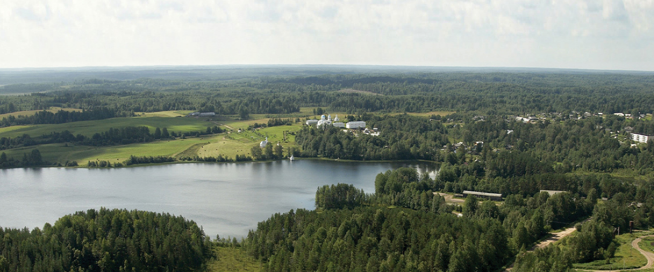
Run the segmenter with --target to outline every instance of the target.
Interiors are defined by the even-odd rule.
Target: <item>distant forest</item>
[[[534,114],[544,112],[595,112],[653,113],[654,76],[643,74],[555,73],[460,73],[368,74],[332,74],[292,77],[260,77],[234,80],[200,81],[162,79],[104,80],[96,79],[80,80],[69,83],[39,83],[7,85],[0,88],[0,93],[31,93],[23,96],[0,96],[0,114],[26,110],[40,110],[52,107],[65,107],[92,110],[100,108],[111,110],[117,116],[123,116],[135,112],[147,112],[173,110],[213,111],[220,114],[279,114],[297,112],[300,107],[325,107],[332,111],[342,111],[354,114],[372,111],[389,112],[424,112],[443,110],[493,115],[520,114]],[[2,121],[4,126],[31,122],[25,121]],[[353,89],[363,92],[339,92],[344,89]]]

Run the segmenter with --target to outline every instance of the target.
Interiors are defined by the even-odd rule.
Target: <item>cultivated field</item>
[[[21,116],[29,116],[33,115],[38,112],[40,112],[43,110],[31,110],[29,111],[21,111],[8,113],[4,114],[0,114],[0,120],[7,117],[12,116],[16,117]],[[51,107],[46,111],[54,113],[61,110],[68,111],[81,111],[81,109],[69,108]]]
[[[201,118],[165,117],[134,117],[132,118],[113,118],[101,120],[85,121],[75,122],[60,124],[48,124],[19,126],[15,126],[0,128],[0,137],[18,137],[27,134],[33,137],[37,137],[54,132],[59,132],[67,130],[74,134],[81,134],[87,136],[91,136],[95,133],[105,132],[111,128],[118,128],[132,126],[144,126],[149,127],[152,133],[157,127],[166,128],[170,131],[181,132],[186,132],[205,131],[207,126],[215,126],[216,124]]]
[[[9,157],[21,159],[24,153],[29,153],[33,149],[39,149],[44,160],[63,164],[68,161],[77,161],[81,166],[85,166],[88,161],[102,160],[114,162],[122,162],[128,159],[131,155],[138,156],[209,157],[223,156],[233,158],[237,155],[251,155],[250,148],[257,146],[267,136],[272,145],[280,142],[286,152],[288,146],[294,146],[294,136],[289,133],[284,141],[284,131],[293,132],[301,129],[301,122],[290,126],[279,126],[247,131],[247,127],[256,123],[267,123],[268,118],[256,119],[241,121],[227,117],[215,118],[188,118],[179,116],[188,114],[184,112],[155,112],[129,118],[114,118],[102,120],[75,122],[71,123],[22,126],[16,126],[0,128],[0,137],[19,137],[26,133],[34,138],[53,132],[68,130],[75,134],[90,136],[97,132],[103,132],[111,128],[117,128],[131,126],[148,126],[153,133],[156,127],[166,128],[170,131],[185,132],[205,131],[208,126],[212,127],[217,125],[228,131],[219,134],[207,135],[199,137],[189,137],[185,139],[163,140],[146,143],[138,143],[126,145],[106,146],[87,146],[59,143],[17,148],[2,151]],[[240,127],[244,131],[237,133]]]

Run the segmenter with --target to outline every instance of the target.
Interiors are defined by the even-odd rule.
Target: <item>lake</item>
[[[317,160],[284,161],[243,163],[195,163],[112,169],[58,168],[14,169],[0,170],[0,227],[24,228],[42,227],[47,222],[53,224],[57,219],[67,214],[101,207],[135,209],[181,215],[198,223],[213,239],[217,233],[223,237],[244,237],[250,229],[256,229],[257,223],[266,219],[275,213],[283,213],[296,208],[314,209],[315,193],[319,186],[340,183],[352,184],[368,193],[374,193],[374,179],[378,173],[404,166],[416,168],[421,172],[435,176],[437,165],[427,163],[343,162]]]

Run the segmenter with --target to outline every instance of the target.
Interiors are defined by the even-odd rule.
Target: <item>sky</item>
[[[579,69],[654,71],[654,0],[462,0],[450,1],[428,0],[276,0],[48,0],[0,0],[0,68],[112,66],[265,64],[329,64],[481,67],[525,67]]]

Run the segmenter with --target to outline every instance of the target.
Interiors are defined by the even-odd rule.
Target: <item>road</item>
[[[563,231],[555,233],[552,233],[552,236],[540,242],[530,249],[530,251],[532,251],[536,249],[541,249],[549,245],[550,244],[560,240],[564,238],[573,233],[576,229],[575,227],[571,227],[569,228],[563,230]]]
[[[576,227],[569,227],[571,228],[567,228],[560,232],[555,233],[551,233],[551,237],[548,238],[535,245],[528,251],[534,251],[534,250],[543,248],[570,235],[571,234],[576,231]],[[511,271],[513,267],[512,263],[505,271]],[[582,223],[587,221],[591,219],[592,218],[589,218],[582,222]]]

